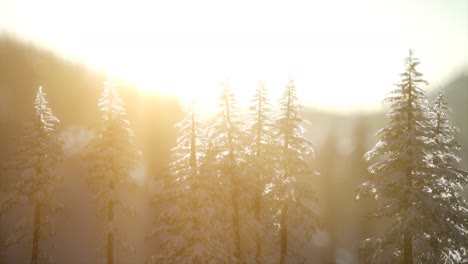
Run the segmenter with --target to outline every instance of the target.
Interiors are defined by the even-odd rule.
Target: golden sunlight
[[[340,7],[326,1],[318,2],[312,6],[299,2],[285,4],[260,1],[253,3],[241,1],[235,3],[204,1],[195,3],[185,2],[182,10],[180,3],[166,2],[122,1],[118,3],[103,1],[98,3],[88,0],[69,5],[56,0],[49,0],[40,4],[31,3],[27,10],[13,4],[7,6],[3,11],[7,13],[0,20],[6,28],[13,27],[19,35],[34,38],[36,42],[46,45],[72,58],[85,62],[138,85],[145,92],[158,92],[174,94],[183,99],[195,98],[208,105],[213,102],[220,89],[219,82],[225,79],[231,79],[233,89],[240,102],[246,102],[258,80],[265,81],[273,99],[282,91],[289,77],[295,78],[302,103],[333,111],[346,112],[361,110],[374,110],[380,106],[380,100],[392,89],[392,85],[398,78],[398,67],[408,48],[415,48],[418,55],[426,62],[424,70],[431,84],[436,85],[444,81],[465,63],[467,44],[466,31],[460,19],[447,20],[440,16],[434,16],[439,9],[448,14],[455,10],[463,10],[462,3],[458,9],[437,2],[427,6],[430,10],[419,15],[418,23],[410,15],[421,8],[415,3],[405,5],[400,1],[381,3],[367,0],[339,2]],[[38,17],[40,13],[36,11],[47,4],[64,10],[59,17],[52,18],[50,14]],[[86,22],[75,16],[86,13]],[[55,21],[60,21],[62,27],[54,27]],[[17,21],[20,17],[26,20],[21,23]],[[104,12],[111,6],[113,12]],[[15,19],[8,19],[16,13]]]

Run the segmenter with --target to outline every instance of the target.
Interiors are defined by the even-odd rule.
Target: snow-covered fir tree
[[[53,115],[41,87],[39,87],[35,101],[35,113],[31,122],[26,123],[24,135],[21,139],[17,151],[16,159],[7,164],[7,168],[14,170],[18,175],[16,183],[10,187],[11,195],[2,205],[0,209],[0,216],[15,207],[26,206],[31,208],[31,214],[18,221],[13,236],[4,243],[7,247],[20,244],[30,245],[32,242],[31,253],[31,264],[44,263],[50,263],[51,259],[44,250],[43,242],[55,235],[54,215],[61,209],[61,205],[56,201],[56,194],[62,184],[62,176],[56,173],[57,166],[62,158],[63,150],[63,142],[58,136],[56,127],[59,122],[58,118]]]
[[[391,223],[384,233],[380,236],[367,239],[361,243],[359,252],[363,260],[372,263],[427,263],[426,254],[430,249],[428,239],[433,233],[445,220],[440,217],[439,209],[444,209],[435,199],[438,182],[431,156],[437,149],[433,136],[432,121],[434,117],[427,101],[426,93],[420,86],[426,83],[416,68],[420,63],[419,59],[414,58],[411,49],[409,55],[405,60],[405,69],[396,88],[383,102],[390,104],[391,108],[388,113],[390,120],[389,126],[378,131],[380,138],[379,142],[365,156],[368,161],[381,157],[368,169],[372,176],[371,180],[362,185],[364,193],[371,194],[378,201],[374,216],[387,218]]]
[[[294,82],[291,78],[288,83],[280,101],[280,113],[276,121],[279,134],[278,136],[281,144],[280,164],[281,168],[276,185],[276,191],[280,206],[278,212],[279,216],[280,254],[280,264],[291,262],[297,263],[303,261],[303,256],[294,250],[300,249],[305,242],[312,237],[318,226],[318,220],[316,215],[309,206],[311,201],[315,201],[316,197],[312,190],[311,178],[315,173],[310,167],[308,159],[313,158],[313,151],[312,144],[305,138],[305,130],[301,124],[304,120],[300,117],[300,111],[302,107],[298,101]]]
[[[102,219],[105,225],[106,249],[106,259],[108,264],[114,263],[115,246],[119,246],[124,249],[131,251],[131,246],[121,240],[116,223],[118,219],[116,216],[120,209],[129,210],[131,211],[131,207],[122,199],[122,194],[132,186],[136,184],[134,179],[131,174],[139,157],[139,152],[136,147],[134,141],[134,134],[126,118],[126,114],[123,101],[114,85],[110,81],[106,81],[104,87],[98,106],[102,114],[101,119],[93,128],[95,134],[88,144],[86,152],[84,156],[85,163],[88,169],[87,180],[88,185],[95,196],[94,198],[98,208],[98,214]]]
[[[241,256],[241,244],[240,209],[239,202],[241,198],[241,188],[243,172],[241,165],[243,161],[244,146],[241,130],[240,113],[233,93],[227,80],[222,83],[222,91],[219,99],[216,117],[216,121],[212,126],[208,128],[208,136],[207,140],[212,144],[212,150],[215,154],[216,158],[215,172],[219,175],[221,182],[223,188],[230,188],[223,190],[229,194],[230,206],[231,212],[228,213],[232,216],[230,229],[233,236],[234,250],[233,255],[238,261],[242,261]]]
[[[196,103],[192,102],[187,108],[185,118],[175,125],[179,130],[180,136],[177,141],[177,146],[172,150],[173,154],[168,177],[161,192],[157,193],[154,198],[154,202],[159,208],[163,208],[158,215],[155,225],[147,237],[157,237],[160,242],[157,254],[150,258],[147,263],[232,263],[230,247],[227,243],[231,238],[224,228],[222,211],[224,204],[219,195],[219,179],[205,170],[201,172],[201,161],[207,161],[204,154],[205,144],[203,138],[204,132],[199,121],[199,113]]]
[[[265,258],[271,258],[271,254],[264,248],[263,243],[264,239],[268,239],[266,232],[268,232],[270,236],[274,233],[269,231],[274,230],[273,223],[273,212],[269,198],[265,193],[267,186],[272,184],[278,171],[277,163],[274,162],[278,152],[278,145],[274,137],[275,124],[272,120],[273,112],[272,106],[267,95],[267,91],[263,82],[259,82],[253,98],[251,106],[249,108],[251,122],[248,125],[247,131],[250,141],[247,147],[247,153],[246,158],[248,178],[253,181],[254,213],[254,220],[253,231],[255,243],[255,263],[266,263]]]
[[[431,230],[427,231],[426,242],[431,249],[425,252],[421,262],[428,263],[461,263],[468,260],[466,251],[468,244],[468,205],[466,201],[460,193],[468,182],[468,173],[455,167],[461,161],[457,153],[462,147],[456,142],[454,134],[459,130],[453,125],[452,125],[447,114],[450,110],[442,92],[440,90],[432,107],[432,111],[434,115],[433,124],[433,139],[435,140],[436,148],[432,155],[432,160],[434,168],[433,177],[434,184],[430,187],[434,200],[432,210],[434,221],[437,225],[433,225]]]

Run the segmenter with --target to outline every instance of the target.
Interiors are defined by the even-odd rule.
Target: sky
[[[70,59],[80,61],[136,84],[144,91],[155,91],[175,94],[184,99],[195,98],[208,105],[214,102],[220,90],[220,82],[227,78],[241,104],[248,101],[259,80],[264,81],[273,100],[280,95],[289,78],[294,78],[301,102],[332,111],[345,112],[374,110],[380,108],[382,100],[394,86],[403,67],[403,60],[411,47],[421,60],[420,70],[433,88],[441,85],[455,74],[468,67],[468,0],[387,0],[322,1],[200,0],[195,1],[89,0],[72,1],[56,0],[0,0],[0,31],[7,32],[55,51]]]

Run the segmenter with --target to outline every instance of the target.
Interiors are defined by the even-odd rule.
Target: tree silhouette
[[[228,241],[221,214],[224,204],[217,194],[219,182],[216,177],[206,171],[202,171],[202,161],[205,161],[204,155],[205,143],[203,139],[204,134],[200,122],[198,121],[199,115],[196,104],[192,102],[187,108],[185,118],[175,125],[179,128],[180,136],[177,141],[177,145],[173,150],[173,161],[170,165],[168,180],[161,191],[155,195],[154,202],[164,209],[159,214],[154,227],[148,237],[158,236],[161,240],[159,254],[152,256],[148,263],[222,263],[230,259]]]
[[[272,222],[273,215],[271,205],[271,199],[267,199],[264,194],[267,185],[274,182],[274,178],[278,172],[278,166],[275,166],[276,154],[278,154],[278,145],[274,138],[275,125],[272,120],[273,110],[267,96],[267,91],[263,82],[259,82],[253,98],[251,106],[249,108],[250,116],[252,121],[248,125],[247,130],[250,140],[247,149],[248,154],[247,159],[249,178],[254,181],[254,214],[255,222],[254,226],[255,240],[255,263],[263,263],[265,255],[262,244],[267,228],[267,221]]]
[[[359,186],[362,182],[370,181],[370,175],[367,169],[368,165],[364,157],[364,156],[368,149],[369,133],[369,128],[370,122],[367,120],[368,116],[359,116],[354,122],[352,134],[353,144],[352,149],[348,156],[347,168],[349,173],[347,185],[352,186]],[[375,201],[371,199],[361,199],[360,194],[356,194],[356,190],[354,187],[352,192],[356,195],[355,199],[360,201],[359,202],[355,201],[356,210],[354,210],[357,222],[356,223],[356,234],[355,238],[357,243],[371,236],[372,232],[376,225],[372,216],[374,204]],[[362,259],[361,259],[362,263],[369,263]]]
[[[209,129],[208,134],[208,139],[212,144],[213,150],[216,154],[217,164],[220,168],[219,172],[223,176],[223,180],[228,180],[224,184],[230,186],[231,190],[232,227],[234,246],[234,257],[240,262],[242,258],[241,249],[241,236],[239,207],[241,176],[241,164],[243,161],[242,153],[244,152],[243,146],[244,144],[241,133],[241,123],[239,117],[239,110],[232,91],[229,86],[229,82],[225,81],[222,84],[222,90],[218,105],[218,111],[216,116],[217,120]]]
[[[432,222],[436,223],[431,230],[427,232],[427,241],[425,241],[433,249],[426,252],[421,260],[428,263],[432,261],[435,263],[459,263],[467,259],[467,252],[463,249],[467,247],[468,237],[468,205],[466,201],[460,193],[468,182],[468,173],[455,167],[461,161],[457,153],[461,149],[460,145],[456,142],[454,134],[459,130],[451,124],[447,115],[450,110],[442,92],[440,91],[432,107],[432,111],[434,115],[433,130],[433,136],[436,145],[436,149],[432,157],[432,161],[434,166],[433,179],[434,183],[430,186],[433,196],[434,201],[430,209],[432,213]]]
[[[369,167],[369,171],[373,176],[371,180],[363,185],[365,190],[377,199],[377,208],[374,214],[378,216],[391,218],[392,224],[381,237],[365,240],[361,245],[360,254],[372,263],[388,261],[395,262],[401,260],[406,264],[412,263],[420,257],[426,249],[420,242],[434,223],[433,218],[429,213],[434,204],[433,198],[430,190],[435,182],[431,176],[432,166],[429,156],[434,150],[434,142],[431,137],[431,120],[433,116],[429,110],[426,94],[419,86],[427,83],[416,69],[419,64],[419,59],[413,57],[413,53],[410,49],[409,55],[405,60],[405,70],[401,75],[401,81],[395,86],[397,87],[384,102],[390,104],[391,108],[388,114],[391,120],[389,126],[379,131],[380,141],[366,155],[368,161],[379,156],[385,157]]]
[[[57,134],[56,127],[59,122],[58,118],[54,116],[48,105],[45,94],[40,86],[36,94],[35,105],[35,111],[33,120],[25,124],[25,131],[18,147],[17,156],[15,160],[7,164],[7,167],[13,169],[19,173],[18,179],[15,185],[10,187],[13,195],[3,203],[0,209],[0,215],[4,214],[12,208],[23,204],[27,204],[33,206],[33,217],[26,217],[19,221],[15,229],[15,234],[9,239],[5,243],[7,247],[23,242],[28,237],[28,233],[32,232],[31,264],[36,264],[40,262],[51,262],[51,258],[44,252],[40,250],[40,241],[52,237],[55,233],[55,225],[52,216],[62,208],[57,201],[55,195],[62,183],[62,177],[56,174],[55,170],[63,154],[63,143]]]
[[[114,248],[115,240],[122,247],[131,251],[131,247],[119,239],[115,216],[118,208],[127,210],[130,208],[122,199],[122,194],[124,190],[128,190],[130,186],[135,185],[135,181],[131,175],[131,172],[134,168],[138,159],[139,155],[133,140],[134,135],[127,120],[123,101],[120,97],[117,90],[110,81],[106,81],[102,95],[98,103],[99,109],[102,113],[101,120],[93,127],[95,134],[88,144],[86,152],[84,156],[89,173],[87,177],[87,181],[90,188],[95,195],[95,199],[97,202],[100,216],[104,217],[106,240],[106,258],[108,264],[114,263]]]
[[[336,258],[338,234],[337,231],[338,226],[337,225],[339,213],[338,211],[339,207],[338,203],[340,197],[336,197],[343,192],[343,188],[338,183],[338,173],[336,163],[338,162],[340,154],[338,148],[338,138],[335,126],[332,125],[322,148],[322,149],[317,158],[321,175],[324,182],[325,204],[325,211],[324,215],[326,226],[325,228],[330,237],[330,242],[329,247],[324,257],[324,263],[334,263]]]
[[[311,177],[314,173],[311,169],[306,159],[308,156],[313,154],[313,149],[311,143],[304,137],[304,129],[300,124],[303,120],[300,116],[299,112],[301,108],[297,98],[295,86],[293,80],[289,80],[280,102],[280,113],[276,121],[279,133],[278,136],[281,143],[281,152],[280,159],[281,169],[276,186],[280,203],[279,216],[280,252],[280,263],[283,264],[287,262],[288,252],[293,248],[289,246],[288,236],[291,234],[288,231],[289,227],[295,227],[290,229],[301,230],[301,234],[297,235],[291,232],[296,241],[300,240],[299,236],[304,236],[309,239],[315,232],[317,225],[317,218],[314,212],[310,209],[305,200],[313,201],[317,199],[311,190]],[[291,252],[298,256],[297,252]]]

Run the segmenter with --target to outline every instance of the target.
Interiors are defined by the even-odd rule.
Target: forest
[[[39,48],[8,38],[0,38],[0,131],[2,146],[0,153],[0,263],[330,263],[468,263],[468,208],[463,189],[468,180],[468,122],[467,117],[468,75],[462,73],[441,89],[428,89],[427,76],[417,70],[421,60],[411,51],[402,55],[402,66],[394,71],[401,74],[394,89],[384,100],[381,112],[350,115],[328,113],[300,103],[294,78],[285,83],[281,98],[269,98],[268,80],[259,81],[249,108],[240,108],[228,80],[213,89],[219,94],[216,112],[211,116],[201,115],[197,102],[183,104],[176,98],[165,95],[144,95],[124,81],[109,79],[103,74]]]

